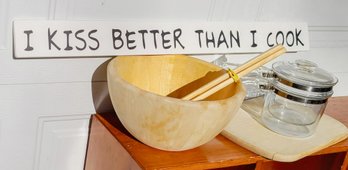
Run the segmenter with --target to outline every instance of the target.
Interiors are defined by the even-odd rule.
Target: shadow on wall
[[[109,59],[103,63],[97,68],[92,77],[92,94],[94,105],[96,112],[100,114],[105,113],[115,113],[114,109],[112,105],[108,90],[107,79],[107,66],[111,59]]]
[[[92,84],[91,82],[92,90],[92,94],[94,105],[96,112],[111,124],[123,133],[129,135],[127,136],[131,136],[128,131],[124,128],[121,122],[118,118],[116,113],[112,105],[111,99],[109,94],[107,82],[107,66],[110,61],[112,58],[103,63],[97,68],[92,77]]]

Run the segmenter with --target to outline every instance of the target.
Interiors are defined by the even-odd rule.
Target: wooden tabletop
[[[115,113],[106,113],[102,114],[96,114],[95,116],[110,132],[120,143],[133,158],[142,168],[147,169],[175,168],[176,167],[191,169],[215,168],[218,163],[220,167],[225,167],[249,164],[255,163],[262,160],[265,161],[266,159],[239,146],[221,135],[219,135],[209,142],[199,147],[190,150],[177,152],[162,151],[148,146],[140,142],[130,135],[122,125],[118,119]],[[334,97],[330,98],[325,113],[333,117],[348,126],[348,107],[346,106],[348,103],[348,96],[343,97]],[[340,152],[344,152],[348,150],[348,139],[320,151],[314,154],[315,155]]]

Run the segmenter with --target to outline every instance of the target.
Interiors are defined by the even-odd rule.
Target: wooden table
[[[120,123],[115,113],[105,113],[103,114],[96,114],[92,116],[85,168],[86,170],[139,169],[234,169],[239,169],[243,170],[256,169],[256,170],[263,169],[268,170],[280,169],[282,170],[287,169],[291,170],[296,169],[309,169],[307,170],[318,169],[328,170],[335,169],[348,169],[348,139],[320,151],[312,155],[297,161],[289,163],[275,162],[262,157],[243,148],[224,137],[219,135],[209,142],[197,148],[185,151],[175,152],[164,151],[152,148],[140,142],[130,135]],[[324,113],[337,119],[348,127],[348,96],[343,97],[336,97],[330,98],[329,103]]]

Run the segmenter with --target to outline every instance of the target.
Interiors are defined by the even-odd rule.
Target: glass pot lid
[[[282,61],[277,62],[272,65],[273,70],[277,79],[277,84],[279,83],[302,91],[319,93],[323,92],[324,93],[331,91],[333,86],[338,82],[338,79],[330,73],[320,68],[314,63],[310,61],[300,59],[302,60],[295,60],[294,62]]]

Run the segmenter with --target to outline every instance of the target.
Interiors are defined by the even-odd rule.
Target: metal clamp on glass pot
[[[283,61],[277,62],[272,65],[272,71],[264,67],[259,69],[247,76],[242,80],[246,87],[248,92],[246,100],[241,107],[248,112],[258,121],[266,127],[273,131],[283,135],[295,137],[306,137],[313,134],[327,104],[327,100],[333,93],[332,87],[338,82],[336,77],[324,70],[318,67],[315,63],[305,60],[297,60],[294,62]]]

